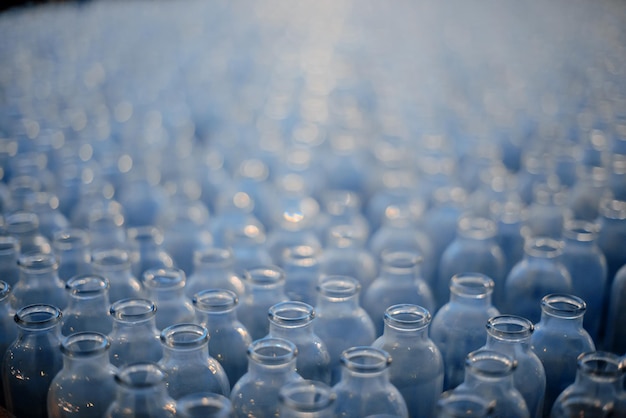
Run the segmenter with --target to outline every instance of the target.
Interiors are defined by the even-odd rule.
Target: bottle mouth
[[[624,374],[626,365],[622,359],[622,358],[613,353],[600,351],[582,353],[578,356],[577,361],[578,369],[587,375],[591,376],[598,379],[620,379]]]
[[[72,277],[67,282],[65,286],[66,290],[70,292],[71,295],[79,297],[91,297],[103,294],[109,291],[110,285],[109,280],[102,276],[93,274],[85,274]]]
[[[118,271],[130,268],[131,264],[130,257],[127,251],[122,249],[117,248],[115,249],[103,249],[97,250],[92,253],[92,263],[95,268],[100,271]]]
[[[17,255],[19,252],[19,241],[15,237],[8,235],[2,235],[0,238],[0,256],[7,257],[11,255]]]
[[[212,247],[196,251],[194,254],[194,265],[199,266],[210,266],[216,268],[223,268],[231,266],[233,263],[233,254],[230,249],[222,248]]]
[[[14,317],[14,321],[18,326],[34,330],[43,330],[51,328],[60,322],[62,317],[61,310],[52,305],[42,304],[34,304],[23,307],[17,311]]]
[[[524,249],[525,253],[531,256],[539,258],[554,259],[562,254],[564,246],[564,242],[561,240],[554,239],[547,237],[529,237],[525,240]]]
[[[119,321],[131,323],[144,321],[154,317],[156,315],[157,307],[151,300],[138,298],[136,299],[124,299],[117,301],[110,306],[110,315],[115,319]]]
[[[13,213],[6,217],[5,221],[6,223],[6,228],[10,235],[21,235],[26,233],[33,232],[37,230],[39,226],[39,221],[38,217],[35,213],[29,212],[21,211]]]
[[[148,389],[158,386],[164,382],[165,376],[164,372],[154,363],[133,363],[119,370],[115,375],[115,381],[120,385],[127,388],[136,389]]]
[[[497,378],[504,377],[513,373],[517,366],[517,361],[503,353],[491,350],[481,349],[468,354],[465,360],[465,365],[466,369],[470,370],[474,373],[486,377]]]
[[[321,412],[332,407],[336,401],[337,396],[330,386],[319,381],[311,380],[303,380],[281,387],[278,397],[281,404],[291,409],[309,413]]]
[[[318,259],[320,255],[320,251],[319,247],[307,245],[300,245],[286,248],[283,253],[283,262],[285,266],[294,266],[306,268],[317,266],[319,263]]]
[[[584,300],[574,295],[564,294],[550,294],[542,297],[541,304],[542,310],[552,316],[561,318],[570,319],[577,318],[583,316],[586,310],[586,304]]]
[[[609,198],[601,199],[599,210],[602,216],[607,219],[616,220],[622,220],[626,219],[626,201],[613,199]]]
[[[271,365],[275,366],[287,364],[294,360],[296,358],[298,351],[295,345],[291,342],[284,339],[271,337],[267,337],[252,342],[252,343],[247,350],[248,357],[255,362],[266,365]]]
[[[418,305],[410,304],[397,304],[387,308],[384,314],[384,320],[386,324],[395,329],[410,331],[422,329],[430,324],[432,318],[430,312],[425,308]]]
[[[600,227],[599,223],[580,220],[571,219],[566,221],[563,233],[564,237],[573,240],[581,242],[591,242],[596,239],[600,231]]]
[[[233,310],[238,304],[238,297],[233,291],[225,289],[207,289],[195,294],[192,299],[193,306],[198,310],[204,312],[227,312]]]
[[[490,318],[487,322],[486,327],[488,334],[500,340],[513,341],[520,341],[528,339],[534,331],[534,326],[532,322],[525,318],[513,315],[500,315]]]
[[[182,396],[177,402],[177,406],[182,412],[183,416],[187,417],[199,417],[228,418],[232,416],[232,404],[229,398],[216,393],[204,392],[200,392]]]
[[[51,253],[30,253],[22,255],[18,258],[18,265],[20,269],[29,274],[42,274],[49,273],[58,269],[58,263],[55,255]]]
[[[342,352],[340,359],[342,365],[349,370],[358,373],[377,373],[383,371],[388,368],[392,360],[391,356],[385,351],[377,348],[364,346],[360,346],[350,348]]]
[[[94,356],[106,352],[110,347],[110,341],[107,336],[96,332],[78,332],[67,337],[62,341],[60,349],[63,354],[72,358],[84,358]]]
[[[451,279],[450,289],[452,293],[466,297],[477,299],[484,299],[491,295],[493,292],[495,284],[493,280],[487,276],[480,273],[467,272],[454,275]]]
[[[155,226],[149,225],[151,226],[141,226],[129,228],[127,232],[129,240],[134,241],[140,243],[153,243],[157,245],[161,245],[164,241],[164,237],[161,229]]]
[[[357,279],[349,276],[333,275],[322,278],[317,286],[317,289],[320,294],[330,299],[343,300],[350,298],[358,294],[361,290],[361,286]]]
[[[400,251],[392,249],[384,249],[381,254],[381,260],[384,267],[387,271],[400,273],[403,272],[409,272],[415,270],[423,261],[423,256],[415,251]]]
[[[157,268],[155,269],[149,269],[144,272],[143,277],[143,284],[148,288],[152,290],[165,291],[169,291],[183,288],[185,286],[186,280],[185,274],[183,270],[175,268]]]
[[[86,248],[89,244],[89,237],[86,231],[76,228],[68,229],[56,232],[53,238],[53,246],[54,250],[59,251],[66,251],[71,250],[77,248]]]
[[[359,212],[361,205],[361,201],[357,194],[348,190],[328,190],[323,193],[321,199],[324,210],[331,215],[336,216],[342,215],[345,213]]]
[[[190,323],[182,323],[178,324],[172,325],[162,330],[160,337],[162,344],[169,348],[185,350],[186,349],[194,349],[208,344],[209,340],[209,335],[207,329],[201,325]]]
[[[470,216],[466,215],[461,217],[458,222],[457,233],[462,237],[481,240],[495,237],[497,230],[496,223],[487,218]]]
[[[328,232],[327,241],[328,241],[328,245],[334,248],[344,248],[361,247],[365,245],[367,238],[367,233],[368,231],[355,225],[349,224],[333,225]]]
[[[269,320],[274,324],[282,327],[295,328],[309,324],[315,317],[315,312],[313,307],[303,302],[295,301],[287,301],[276,304],[269,308],[268,313]]]
[[[285,282],[285,273],[279,266],[265,266],[263,267],[259,267],[248,270],[248,274],[244,277],[246,284],[258,287],[273,287],[281,285]]]

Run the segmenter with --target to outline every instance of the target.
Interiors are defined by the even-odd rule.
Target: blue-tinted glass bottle
[[[100,275],[78,275],[73,277],[66,283],[65,287],[69,296],[67,308],[63,311],[62,329],[62,333],[67,336],[77,332],[97,332],[107,335],[112,331],[113,321],[108,312],[110,305],[108,293],[109,289],[109,283],[107,279],[101,276]]]
[[[143,285],[146,291],[148,299],[152,300],[155,304],[157,309],[156,318],[156,325],[157,329],[162,330],[171,325],[182,323],[194,322],[196,316],[191,299],[187,298],[184,293],[185,281],[185,273],[181,269],[169,268],[147,269],[143,275]]]
[[[319,248],[308,246],[297,246],[286,249],[283,258],[283,269],[285,273],[286,280],[285,285],[285,292],[290,300],[303,302],[313,306],[316,302],[317,296],[317,286],[321,273],[321,252]]]
[[[606,323],[606,328],[604,338],[604,348],[615,353],[626,353],[626,328],[622,326],[626,321],[626,264],[617,273],[611,286],[608,313]]]

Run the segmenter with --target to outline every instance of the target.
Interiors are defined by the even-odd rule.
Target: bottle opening
[[[197,293],[193,296],[192,303],[196,309],[205,312],[225,312],[230,311],[236,307],[238,303],[238,296],[233,292],[226,289],[207,289]]]
[[[88,357],[103,353],[110,348],[110,342],[107,336],[94,332],[79,332],[66,337],[62,342],[61,347],[61,351],[65,356],[78,358],[83,357]]]
[[[100,249],[102,250],[97,250],[92,253],[92,263],[95,269],[99,271],[122,270],[130,268],[130,258],[128,252],[122,249]]]
[[[90,274],[80,275],[70,278],[64,287],[73,295],[79,297],[83,297],[96,296],[107,292],[110,286],[109,282],[104,276]]]
[[[208,267],[221,268],[229,267],[233,262],[233,255],[231,250],[223,248],[212,247],[197,251],[194,254],[194,264]]]
[[[255,341],[249,346],[247,351],[249,358],[258,363],[269,365],[279,365],[286,364],[294,360],[297,354],[297,349],[294,344],[287,340],[279,338],[267,337]]]
[[[459,235],[468,238],[482,240],[495,237],[497,230],[495,223],[491,220],[486,218],[469,216],[464,216],[459,219],[457,231]]]
[[[524,249],[527,254],[534,257],[552,259],[561,255],[563,251],[564,243],[563,241],[545,237],[529,237],[525,242]]]
[[[52,272],[58,268],[58,264],[55,255],[48,253],[30,253],[32,254],[21,255],[18,259],[18,267],[29,274],[39,274]]]
[[[431,314],[427,309],[417,305],[407,304],[400,304],[391,306],[385,311],[384,318],[385,323],[395,329],[404,330],[416,330],[421,329],[429,325],[431,321]]]
[[[123,368],[118,371],[115,376],[115,381],[122,386],[129,388],[140,389],[151,388],[160,385],[164,380],[165,376],[162,370],[155,363],[134,363]]]
[[[185,285],[186,280],[184,271],[176,268],[163,268],[159,269],[149,269],[144,272],[143,277],[143,284],[147,287],[154,290],[161,290],[166,291],[183,288]]]
[[[541,306],[543,311],[553,316],[564,318],[577,318],[583,316],[586,310],[586,303],[580,298],[574,295],[562,294],[552,294],[544,296],[541,302]]]
[[[167,347],[181,349],[190,349],[202,346],[208,343],[209,339],[209,335],[207,329],[200,325],[188,323],[181,324],[176,324],[168,327],[163,330],[160,335],[161,342]]]
[[[525,318],[513,315],[501,315],[490,318],[487,322],[486,326],[488,334],[501,340],[514,341],[518,341],[528,339],[534,331],[534,327],[533,323]]]
[[[563,233],[564,237],[569,239],[581,242],[590,242],[594,241],[597,237],[599,233],[600,229],[600,225],[598,223],[585,221],[581,220],[569,220],[565,222],[565,227]]]
[[[510,357],[502,353],[490,350],[483,350],[481,349],[468,354],[465,361],[465,365],[466,369],[470,370],[474,373],[486,377],[503,377],[512,374],[517,366],[517,362]]]
[[[619,379],[625,373],[624,364],[621,358],[613,353],[608,352],[596,351],[597,352],[581,353],[577,360],[579,370],[586,374],[599,379]]]
[[[255,286],[275,286],[284,283],[285,279],[285,275],[282,269],[277,266],[268,266],[262,267],[254,268],[248,271],[248,275],[245,277],[246,283]]]
[[[122,299],[112,304],[110,308],[110,314],[114,319],[125,322],[135,322],[147,320],[154,317],[157,309],[154,303],[147,299]]]
[[[406,251],[400,251],[389,249],[385,249],[381,254],[381,258],[383,265],[386,270],[405,272],[415,270],[420,263],[422,263],[423,259],[422,255],[416,252]]]
[[[33,232],[37,230],[39,226],[39,221],[38,217],[35,213],[29,212],[16,212],[6,217],[6,226],[7,230],[10,235],[21,235],[26,233]]]
[[[612,199],[608,198],[601,200],[599,210],[602,216],[603,217],[610,220],[622,220],[626,219],[626,201]]]
[[[454,275],[451,280],[450,291],[455,294],[478,299],[483,299],[491,295],[493,292],[495,284],[493,280],[487,276],[480,273],[473,273],[469,272],[467,273],[462,273]]]
[[[283,257],[284,266],[312,267],[318,264],[318,259],[320,252],[318,247],[306,245],[301,245],[297,246],[289,247],[284,250]]]
[[[89,240],[88,235],[85,231],[78,229],[70,229],[59,231],[54,234],[53,243],[53,248],[57,251],[66,251],[71,250],[77,248],[84,248],[88,246]]]
[[[360,292],[361,286],[359,282],[355,278],[347,276],[327,276],[321,280],[317,287],[318,292],[325,297],[333,299],[346,299],[355,296]]]
[[[14,320],[18,326],[25,328],[37,330],[41,330],[50,328],[59,323],[62,317],[61,310],[54,306],[43,304],[35,304],[26,306],[18,310],[14,316]]]
[[[315,312],[313,307],[303,302],[293,301],[288,301],[276,304],[271,307],[268,312],[269,320],[273,323],[282,327],[299,327],[310,323],[315,318]]]
[[[12,255],[16,255],[19,251],[19,241],[15,237],[7,235],[3,235],[5,236],[0,236],[0,257],[7,257]]]
[[[389,367],[392,360],[390,355],[383,350],[371,347],[353,347],[344,351],[340,357],[341,363],[343,366],[352,371],[360,373],[374,373],[382,371]]]
[[[286,407],[292,410],[310,413],[320,412],[332,407],[336,400],[336,395],[329,386],[321,382],[312,380],[304,380],[284,386],[280,389],[279,396],[279,402]]]

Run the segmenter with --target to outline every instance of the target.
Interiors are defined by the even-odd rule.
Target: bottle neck
[[[200,363],[206,363],[206,361],[209,357],[208,343],[189,349],[182,349],[163,345],[163,356],[161,362],[165,363],[174,362],[183,364]]]
[[[270,321],[269,330],[269,336],[287,339],[292,341],[296,340],[300,340],[309,337],[313,335],[313,323],[311,322],[297,326],[282,326],[278,324],[274,323]]]
[[[383,338],[393,339],[394,340],[401,339],[406,340],[425,341],[429,340],[428,327],[408,329],[402,329],[392,326],[385,322],[384,327],[383,334]]]

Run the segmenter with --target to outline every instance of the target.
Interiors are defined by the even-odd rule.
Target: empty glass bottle
[[[65,282],[77,275],[88,274],[91,268],[90,265],[91,258],[90,257],[89,238],[87,233],[84,230],[72,228],[74,229],[64,229],[59,231],[54,235],[52,243],[53,252],[57,258],[59,265],[58,273],[60,278]]]
[[[576,296],[564,294],[552,294],[544,296],[541,302],[541,319],[536,325],[530,341],[532,351],[539,357],[544,367],[546,375],[546,387],[544,405],[544,416],[548,416],[555,400],[560,393],[575,380],[577,358],[581,353],[595,351],[595,344],[583,327],[583,318],[586,308],[585,302]]]
[[[393,361],[389,369],[391,383],[399,390],[406,402],[411,417],[430,417],[434,416],[436,404],[443,390],[444,370],[443,359],[439,350],[428,335],[431,318],[430,312],[424,307],[408,304],[392,305],[385,311],[384,318],[385,325],[383,334],[371,346],[385,350],[392,357]]]
[[[493,417],[505,417],[509,418],[520,417],[530,418],[530,414],[523,397],[516,388],[513,381],[513,374],[517,366],[515,360],[500,352],[482,349],[468,353],[465,363],[465,376],[463,382],[452,391],[456,394],[468,393],[479,396],[488,402],[494,402]]]
[[[450,285],[450,301],[438,310],[433,318],[430,328],[430,337],[440,350],[443,357],[445,369],[444,390],[452,389],[462,382],[467,354],[481,347],[484,343],[487,335],[485,325],[488,319],[500,313],[491,303],[491,296],[493,292],[494,282],[487,276],[475,273],[466,273],[453,276]]]
[[[568,194],[568,190],[566,186],[559,184],[559,180],[555,177],[549,177],[546,181],[536,184],[533,188],[533,202],[528,206],[529,215],[527,223],[530,231],[530,235],[548,237],[556,240],[561,239],[565,221],[572,217],[571,211],[567,206]]]
[[[376,339],[376,333],[374,323],[363,308],[359,304],[360,284],[355,278],[344,276],[329,276],[321,279],[318,285],[318,298],[315,308],[317,315],[314,325],[314,331],[325,343],[330,354],[331,384],[339,382],[341,371],[340,357],[343,350],[355,346],[364,346],[369,345]]]
[[[113,249],[96,249],[92,254],[92,262],[91,264],[93,273],[100,275],[106,278],[110,282],[109,297],[111,302],[115,302],[119,300],[131,298],[141,298],[145,296],[141,282],[132,274],[130,257],[129,252],[121,248],[115,248]]]
[[[319,248],[308,246],[297,246],[287,248],[283,255],[283,269],[285,273],[286,280],[285,285],[285,291],[290,300],[303,302],[311,305],[315,304],[317,297],[317,292],[316,287],[321,274],[321,252]]]
[[[55,257],[52,253],[30,253],[19,256],[18,264],[20,271],[20,277],[13,289],[11,296],[11,306],[15,310],[27,305],[34,304],[50,304],[64,310],[68,302],[68,296],[65,290],[65,285],[58,275],[58,264]]]
[[[504,202],[491,202],[490,207],[491,216],[496,223],[497,234],[496,239],[503,252],[505,260],[505,271],[507,275],[518,262],[521,261],[524,255],[524,248],[525,238],[528,233],[527,221],[528,213],[522,202],[518,199],[511,199]]]
[[[267,335],[269,328],[269,322],[267,317],[268,309],[277,303],[289,300],[284,292],[285,282],[285,274],[278,266],[266,266],[250,270],[244,279],[246,289],[238,309],[238,317],[250,334],[253,340],[259,339]]]
[[[7,349],[14,341],[17,335],[17,328],[14,322],[14,313],[10,306],[10,296],[11,288],[9,284],[1,280],[0,281],[0,356],[3,356]],[[4,398],[3,382],[0,377],[0,406],[6,406]]]
[[[63,312],[62,328],[62,332],[65,336],[78,332],[83,332],[88,331],[97,332],[107,335],[112,331],[113,321],[108,312],[110,305],[108,294],[109,288],[109,281],[101,276],[88,274],[73,277],[66,283],[65,288],[69,295],[68,306]]]
[[[238,299],[235,293],[226,289],[207,289],[195,295],[192,302],[197,314],[197,322],[209,331],[209,351],[214,358],[218,360],[227,374],[231,387],[247,372],[247,350],[252,341],[249,333],[242,323],[238,320],[237,313]]]
[[[571,384],[557,397],[552,408],[550,418],[591,417],[608,417],[612,416],[621,417],[620,412],[616,410],[616,405],[619,401],[620,394],[623,390],[624,364],[617,355],[607,352],[590,352],[580,354],[577,360],[577,371],[575,381]]]
[[[7,409],[17,417],[41,417],[46,416],[46,407],[48,388],[56,374],[61,370],[63,362],[62,355],[58,348],[61,341],[60,327],[62,315],[60,310],[56,306],[41,304],[24,306],[15,313],[15,322],[18,328],[18,335],[16,339],[7,349],[2,362],[2,377],[5,400]]]
[[[36,214],[24,211],[20,211],[6,215],[5,220],[5,227],[7,234],[17,239],[19,243],[20,254],[43,253],[49,253],[53,251],[49,240],[39,233],[39,222]]]
[[[437,402],[435,418],[487,418],[492,417],[493,408],[495,406],[493,402],[489,402],[482,397],[469,393],[457,393],[453,390],[443,393]]]
[[[406,403],[400,392],[389,380],[389,369],[392,359],[388,353],[378,348],[360,346],[349,348],[342,353],[341,357],[342,371],[340,381],[332,387],[337,395],[335,417],[352,417],[357,418],[373,414],[389,414],[408,418],[409,414]]]
[[[111,343],[110,358],[113,365],[119,368],[137,362],[146,361],[156,363],[162,358],[162,349],[159,339],[159,332],[156,327],[155,317],[156,313],[156,306],[152,301],[145,299],[122,299],[112,304],[109,311],[113,321],[113,328],[109,336]]]
[[[535,323],[539,321],[541,314],[541,299],[546,295],[552,293],[572,293],[572,283],[571,276],[560,260],[563,251],[564,241],[543,237],[527,238],[524,249],[525,253],[523,260],[516,264],[506,278],[505,291],[506,301],[505,305],[509,313],[524,317]]]
[[[295,344],[298,350],[298,354],[296,362],[296,368],[299,375],[305,379],[314,380],[330,384],[330,355],[324,342],[314,333],[313,326],[316,314],[313,307],[303,302],[289,301],[276,304],[269,309],[269,337],[285,338]]]
[[[606,257],[608,273],[608,280],[607,285],[609,288],[616,273],[626,262],[626,252],[622,251],[622,247],[626,241],[626,201],[605,198],[600,203],[600,215],[598,219],[600,227],[597,243]]]
[[[248,371],[233,386],[230,397],[236,417],[264,417],[279,416],[279,392],[282,387],[303,379],[296,373],[296,363],[297,349],[295,345],[289,341],[278,338],[263,338],[253,342],[248,349]]]
[[[200,325],[188,323],[179,323],[166,328],[160,333],[160,338],[163,349],[163,357],[157,364],[165,374],[165,381],[169,395],[176,400],[184,396],[200,392],[208,392],[220,394],[226,396],[230,395],[230,384],[222,367],[215,359],[210,356],[208,345],[209,341],[209,335],[207,329]]]
[[[174,268],[174,263],[172,258],[166,251],[163,246],[164,237],[162,232],[158,227],[152,226],[141,226],[141,227],[128,228],[127,232],[132,261],[132,271],[134,276],[138,278],[143,277],[143,273],[148,269],[167,268]]]
[[[375,323],[378,337],[383,334],[385,312],[389,306],[399,304],[412,304],[424,307],[431,312],[436,309],[434,297],[430,288],[421,276],[419,267],[422,261],[421,255],[410,251],[385,250],[381,255],[381,266],[379,275],[365,292],[362,304],[364,308]]]
[[[19,273],[18,260],[20,252],[19,245],[19,241],[14,237],[6,235],[0,235],[0,276],[4,282],[11,286],[15,286],[19,279]]]
[[[501,315],[490,318],[487,322],[487,340],[484,349],[497,351],[507,355],[517,362],[517,366],[513,374],[513,379],[515,386],[523,396],[531,417],[540,418],[543,412],[543,402],[546,385],[546,379],[544,367],[537,355],[530,348],[530,339],[534,331],[534,325],[527,319],[511,315]]]
[[[269,265],[273,263],[272,259],[265,245],[266,237],[264,230],[261,225],[250,224],[240,228],[228,231],[225,238],[225,246],[231,248],[233,255],[235,272],[240,276],[243,271],[265,265]]]
[[[241,277],[237,275],[234,269],[234,261],[232,251],[222,248],[211,247],[194,252],[194,266],[193,273],[189,275],[185,289],[185,295],[191,299],[195,293],[208,289],[228,289],[234,291],[240,298],[245,292],[245,286]]]
[[[143,275],[143,285],[147,293],[147,297],[155,303],[157,308],[156,319],[156,325],[157,329],[162,330],[171,325],[182,323],[194,322],[195,318],[195,312],[191,300],[185,296],[184,292],[185,282],[185,274],[183,270],[172,268],[147,269]]]
[[[120,369],[115,375],[116,391],[115,399],[109,406],[103,418],[112,418],[145,417],[156,418],[174,418],[176,414],[176,402],[168,395],[165,383],[165,373],[154,363],[134,363]]]
[[[70,226],[70,222],[59,209],[59,198],[53,193],[46,191],[42,191],[34,194],[26,203],[26,209],[36,214],[39,222],[39,231],[47,240],[52,241],[55,234],[60,231],[66,229]]]
[[[626,320],[626,265],[617,272],[611,287],[608,314],[607,318],[604,343],[605,349],[615,353],[626,353],[626,329],[623,325]]]
[[[232,404],[229,398],[215,393],[202,392],[184,396],[176,401],[176,407],[177,417],[184,418],[233,418],[233,413]]]
[[[282,387],[279,392],[279,413],[281,418],[334,418],[334,411],[336,400],[336,395],[332,388],[326,384],[315,380],[303,380],[296,382],[292,382]]]
[[[110,346],[110,340],[103,334],[91,332],[78,332],[67,337],[61,342],[60,350],[63,355],[63,367],[51,382],[47,395],[48,418],[77,417],[89,417],[102,416],[115,398],[115,386],[114,377],[117,369],[110,364],[108,353]]]

